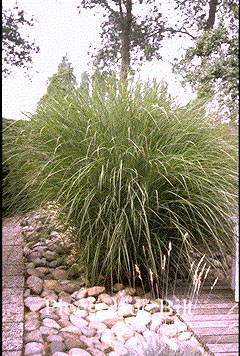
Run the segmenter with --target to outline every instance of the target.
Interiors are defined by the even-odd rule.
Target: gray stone
[[[85,350],[78,348],[73,348],[69,350],[69,354],[67,355],[72,356],[91,356],[91,354]]]
[[[113,291],[116,292],[120,291],[124,289],[124,285],[120,283],[116,283],[113,287]]]
[[[97,329],[89,326],[85,327],[81,327],[81,333],[87,337],[94,337],[97,333]]]
[[[89,324],[88,321],[76,315],[72,314],[71,316],[70,314],[70,318],[69,316],[71,323],[72,321],[72,324],[80,328],[84,326],[87,326]]]
[[[45,326],[41,326],[39,329],[43,336],[44,335],[54,335],[58,334],[58,330],[56,329]]]
[[[94,287],[88,288],[87,290],[88,296],[92,296],[94,297],[98,296],[103,293],[105,292],[105,287],[101,286],[96,286]]]
[[[90,313],[88,317],[88,320],[91,322],[103,322],[107,319],[111,319],[112,318],[114,319],[119,318],[119,314],[118,316],[117,311],[110,309],[106,310],[97,311],[96,313]]]
[[[61,340],[55,340],[51,342],[50,346],[51,354],[54,354],[56,352],[64,352],[66,350],[65,343],[64,345],[63,340],[59,341]]]
[[[32,342],[25,344],[25,356],[36,356],[38,354],[43,355],[45,350],[44,351],[44,347],[42,343]]]
[[[83,299],[80,299],[73,303],[75,305],[81,309],[88,310],[90,309],[93,303],[86,298],[81,298]]]
[[[46,251],[46,253],[44,255],[47,261],[52,262],[50,261],[56,260],[57,256],[58,257],[56,253],[57,252],[51,251]]]
[[[64,285],[63,286],[63,291],[67,292],[67,293],[71,294],[75,291],[79,290],[80,288],[80,286],[78,282],[69,282],[68,284]]]
[[[31,319],[33,320],[28,320],[26,321],[24,326],[26,331],[30,331],[35,330],[40,327],[40,321],[37,319]]]
[[[33,293],[38,295],[41,294],[43,287],[43,280],[38,277],[31,275],[31,276],[27,278],[26,282],[27,286],[31,289]]]
[[[25,297],[23,298],[26,298],[30,296],[31,296],[31,292],[30,289],[26,289],[23,296]]]
[[[34,229],[35,228],[31,225],[27,225],[21,228],[23,229],[21,230],[26,231],[33,231]]]
[[[84,349],[86,348],[86,344],[81,340],[80,341],[80,336],[76,334],[71,334],[69,333],[65,335],[64,340],[65,345],[67,350],[69,350],[73,348],[80,348],[80,349],[84,348]]]
[[[40,239],[39,238],[38,234],[36,234],[33,232],[26,232],[24,235],[26,236],[28,241],[31,242],[36,242]]]
[[[23,255],[26,257],[30,255],[32,251],[31,248],[30,248],[26,246],[25,246],[22,251]]]
[[[148,304],[143,308],[148,312],[153,313],[160,312],[160,304],[158,303],[154,303],[152,302]]]
[[[27,262],[29,263],[25,263],[25,269],[27,270],[29,268],[35,268],[35,266],[33,262]]]
[[[30,252],[27,256],[28,260],[33,261],[38,258],[41,258],[43,254],[42,252],[38,251],[34,251]]]
[[[49,267],[53,267],[54,268],[59,266],[62,265],[63,261],[63,259],[64,258],[61,257],[57,258],[58,259],[52,261],[49,263]]]
[[[81,289],[73,293],[72,294],[72,298],[76,299],[76,300],[84,298],[88,297],[87,296],[87,288],[81,288]]]
[[[158,316],[152,315],[152,318],[149,329],[152,331],[157,332],[162,324],[162,318]]]
[[[34,246],[33,250],[36,251],[42,252],[43,255],[44,253],[47,249],[47,245],[46,247],[44,243],[43,245],[43,242],[39,242]]]
[[[69,325],[65,327],[64,326],[61,330],[61,332],[65,332],[70,333],[81,335],[82,333],[79,327],[75,326],[71,324],[72,325]]]
[[[72,300],[72,298],[70,294],[63,291],[64,292],[60,292],[58,296],[58,299],[63,301],[64,302],[71,304]]]
[[[40,278],[44,278],[44,274],[40,272],[37,268],[28,268],[26,271],[26,273],[30,276],[34,276]]]
[[[52,279],[48,280],[44,280],[44,285],[43,283],[44,289],[50,290],[54,290],[54,289],[58,283],[56,280]]]
[[[41,332],[38,330],[32,330],[34,331],[30,331],[30,332],[25,334],[24,339],[25,343],[34,342],[42,343],[44,342],[42,336]]]
[[[98,296],[98,301],[101,302],[102,302],[108,305],[112,305],[113,303],[113,298],[109,295],[105,293],[103,293]]]
[[[106,354],[102,351],[96,348],[89,348],[85,351],[89,351],[92,356],[106,356]]]
[[[100,343],[95,345],[95,349],[96,348],[102,351],[106,354],[110,354],[108,353],[113,349],[107,344],[102,342]]]
[[[37,269],[41,274],[46,275],[48,272],[49,274],[49,268],[47,267],[36,267],[36,271]]]
[[[59,280],[63,279],[67,279],[68,278],[68,274],[67,271],[59,269],[60,270],[56,270],[52,272],[52,275],[53,279]]]
[[[58,298],[57,294],[52,291],[53,290],[44,289],[42,293],[41,292],[41,297],[47,299],[45,300],[49,300],[49,302],[52,301],[57,301],[58,299]]]
[[[52,306],[53,305],[49,304],[49,307],[44,308],[40,310],[40,317],[42,320],[46,318],[52,319],[56,321],[60,318],[59,317],[55,312],[54,307],[52,310]]]
[[[131,338],[135,333],[133,329],[128,325],[124,322],[122,321],[117,323],[111,328],[111,332],[115,334],[117,336],[118,340],[122,340],[122,339],[126,341],[127,340]]]
[[[26,312],[25,314],[25,318],[26,322],[27,320],[38,319],[39,315],[39,312]]]
[[[49,235],[53,238],[56,238],[60,240],[61,238],[61,234],[60,236],[59,232],[58,232],[54,230],[52,231],[51,231]]]
[[[61,317],[58,321],[58,324],[63,328],[67,327],[71,325],[72,327],[72,324],[68,319],[64,318]]]
[[[86,344],[88,348],[94,348],[95,345],[99,343],[100,343],[99,338],[95,337],[97,338],[93,337],[86,337],[85,335],[81,335],[80,337],[80,341],[81,340]]]
[[[24,302],[25,306],[29,308],[30,311],[37,311],[41,309],[46,306],[46,300],[42,298],[38,297],[27,297]]]
[[[119,305],[118,310],[118,315],[120,316],[127,317],[135,315],[135,313],[134,306],[130,304],[126,304],[122,305]]]
[[[32,261],[36,267],[45,267],[46,265],[46,261],[45,261],[42,259],[38,257],[36,259],[35,257],[33,261]]]
[[[74,313],[76,317],[86,318],[88,316],[89,312],[86,310],[77,309],[75,313]]]
[[[46,340],[49,342],[57,341],[61,341],[64,339],[59,335],[51,335],[47,336]]]
[[[54,328],[59,330],[61,328],[59,324],[54,320],[49,318],[45,318],[42,323],[44,327],[45,326],[50,328]]]
[[[55,352],[51,355],[54,356],[68,356],[68,353],[60,352]]]

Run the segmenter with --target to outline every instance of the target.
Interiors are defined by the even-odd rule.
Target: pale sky
[[[36,21],[32,27],[26,26],[22,31],[24,38],[29,35],[30,43],[33,39],[40,48],[40,52],[33,55],[33,68],[28,71],[31,76],[31,81],[26,76],[22,68],[13,68],[13,73],[7,78],[2,80],[2,116],[11,119],[17,119],[26,118],[27,113],[34,113],[35,108],[39,100],[46,92],[48,78],[57,72],[58,65],[66,54],[74,69],[74,73],[79,84],[81,74],[85,71],[90,71],[88,64],[90,58],[87,54],[89,51],[89,46],[99,48],[101,43],[100,36],[100,23],[101,15],[96,13],[92,10],[84,10],[79,15],[77,7],[80,3],[80,0],[18,0],[19,8],[25,10],[28,20],[33,15]],[[171,67],[169,60],[176,56],[181,50],[182,45],[186,47],[188,43],[186,38],[181,44],[178,40],[172,41],[167,41],[164,46],[163,55],[163,62],[154,61],[143,66],[141,72],[141,77],[144,79],[156,77],[158,79],[165,79],[169,85],[169,91],[174,97],[176,96],[182,102],[187,102],[192,96],[190,90],[184,91],[179,82],[171,72]],[[3,4],[4,8],[9,8],[15,5],[16,0],[3,0]]]

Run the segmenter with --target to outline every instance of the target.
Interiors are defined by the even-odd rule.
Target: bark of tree
[[[120,16],[121,29],[122,29],[120,37],[121,43],[121,60],[120,75],[123,79],[127,79],[128,71],[130,67],[130,39],[132,24],[132,0],[127,0],[125,5],[126,9],[126,13],[125,14],[123,13],[122,4],[122,0],[119,0]]]
[[[215,18],[217,10],[218,0],[210,0],[209,3],[209,9],[208,18],[206,24],[205,30],[208,30],[213,28],[215,22]]]

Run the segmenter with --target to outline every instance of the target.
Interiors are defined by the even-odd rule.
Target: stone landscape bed
[[[24,301],[25,308],[24,319],[24,355],[69,356],[91,356],[150,355],[154,356],[161,355],[209,355],[186,324],[182,322],[178,315],[162,301],[151,299],[151,295],[143,295],[141,288],[133,288],[119,284],[115,284],[112,292],[106,291],[104,286],[90,286],[82,274],[77,271],[77,265],[73,263],[77,253],[74,247],[73,230],[57,223],[53,214],[41,211],[30,214],[21,220],[22,232],[24,240],[23,252],[25,260],[25,278]]]

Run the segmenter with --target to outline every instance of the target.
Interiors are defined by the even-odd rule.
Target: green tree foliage
[[[31,20],[26,19],[24,11],[19,9],[17,5],[12,9],[2,9],[2,40],[3,62],[3,67],[2,72],[4,77],[6,77],[12,72],[11,67],[13,66],[22,67],[27,70],[32,62],[32,52],[39,52],[39,48],[34,42],[30,42],[26,39],[21,36],[20,30],[21,26],[33,26],[33,18],[29,19]]]
[[[38,104],[37,109],[37,113],[44,111],[45,112],[53,111],[53,113],[56,108],[56,104],[58,106],[62,104],[63,102],[68,100],[69,95],[74,91],[77,84],[75,75],[73,73],[74,70],[68,60],[67,55],[63,57],[61,62],[58,66],[58,71],[54,74],[48,80],[48,85],[46,94],[41,98]]]
[[[238,56],[239,52],[238,33],[239,6],[236,0],[229,1],[225,0],[219,2],[215,0],[202,0],[197,2],[182,0],[176,0],[176,8],[181,16],[181,24],[179,28],[193,39],[193,44],[187,50],[182,58],[177,60],[175,64],[175,71],[181,74],[184,78],[184,82],[190,83],[194,89],[198,91],[199,96],[209,94],[216,98],[220,105],[220,109],[228,108],[228,114],[231,119],[236,119],[238,112],[238,103],[239,93],[238,89],[239,83],[239,61]]]
[[[105,69],[111,67],[115,67],[120,63],[120,72],[125,79],[127,74],[133,63],[141,63],[144,59],[149,61],[155,57],[161,60],[160,45],[163,38],[163,34],[165,27],[165,22],[159,9],[158,1],[152,0],[140,0],[136,1],[130,0],[82,0],[79,7],[79,12],[83,9],[99,9],[103,11],[104,20],[101,27],[102,48],[94,55],[95,59],[95,64],[101,69]]]

